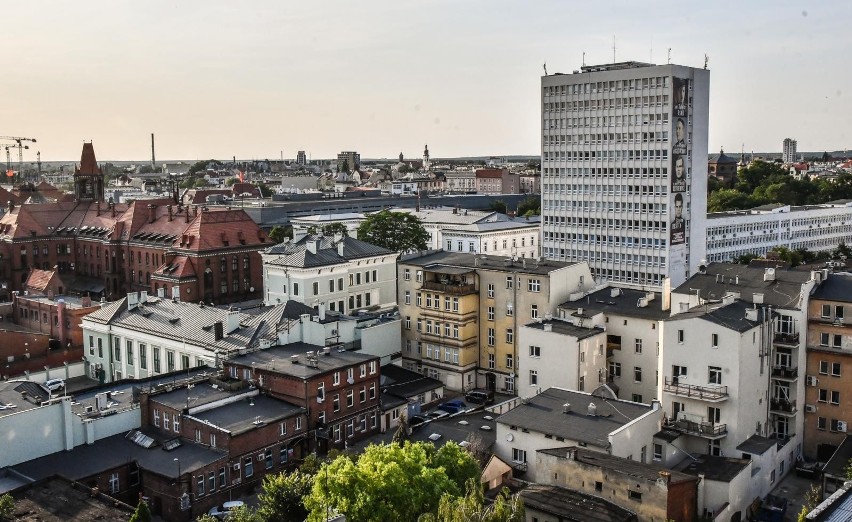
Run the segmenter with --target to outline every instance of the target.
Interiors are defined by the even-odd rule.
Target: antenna
[[[585,54],[586,56],[585,50],[582,54],[582,66],[585,66]]]
[[[546,60],[543,65],[544,73],[545,76],[547,76],[548,72],[547,74],[546,62]]]
[[[613,63],[617,62],[616,61],[616,42],[615,35],[613,35],[613,48],[612,46],[613,52]]]
[[[709,60],[709,56],[705,53],[704,58],[704,69],[706,70],[708,67]]]
[[[667,64],[670,64],[671,62],[671,48],[668,48]]]

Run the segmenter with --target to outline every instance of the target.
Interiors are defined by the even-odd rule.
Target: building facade
[[[790,138],[784,138],[782,145],[782,163],[794,163],[797,159],[797,140]]]
[[[697,269],[705,255],[707,139],[709,100],[709,70],[673,65],[657,66],[634,62],[583,67],[578,73],[546,75],[541,80],[542,148],[542,207],[543,255],[551,260],[588,261],[596,280],[659,286],[669,277],[676,286]]]
[[[784,247],[791,250],[806,249],[813,252],[834,250],[840,242],[852,244],[852,201],[839,201],[819,205],[797,206],[775,204],[742,211],[719,212],[708,214],[706,243],[707,247],[707,262],[727,262],[747,254],[762,256],[775,248]]]

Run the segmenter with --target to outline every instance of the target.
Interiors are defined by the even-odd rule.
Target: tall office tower
[[[706,239],[708,111],[709,103],[709,70],[682,66],[627,62],[585,67],[571,74],[555,74],[542,76],[542,245],[545,258],[563,261],[588,261],[597,281],[661,287],[668,277],[673,287],[681,283],[700,266],[705,254]]]
[[[301,165],[303,166],[307,164],[307,157],[305,151],[301,150],[297,152],[296,163],[296,164]]]
[[[782,159],[783,163],[792,163],[796,162],[797,148],[797,140],[786,138],[783,143]]]

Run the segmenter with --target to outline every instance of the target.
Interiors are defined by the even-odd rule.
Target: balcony
[[[727,436],[727,429],[726,424],[713,423],[704,421],[694,421],[683,418],[673,421],[667,422],[666,427],[684,434],[696,436],[711,440],[717,440]]]
[[[772,378],[780,381],[793,382],[797,380],[798,376],[798,368],[793,368],[782,366],[774,366],[771,371]]]
[[[453,295],[467,295],[476,293],[476,288],[474,284],[466,284],[444,283],[429,281],[424,281],[422,284],[421,289],[430,290]]]
[[[678,396],[711,402],[722,402],[728,400],[728,395],[727,386],[700,386],[683,383],[666,378],[664,385],[664,392],[673,394]]]
[[[787,417],[795,416],[797,411],[795,400],[779,399],[771,399],[770,404],[770,413]]]
[[[773,339],[774,344],[783,346],[794,347],[799,347],[799,333],[783,333],[775,332]]]

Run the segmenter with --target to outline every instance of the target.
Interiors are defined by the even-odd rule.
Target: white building
[[[852,201],[842,200],[819,205],[795,206],[777,204],[764,206],[749,210],[709,213],[707,223],[707,262],[727,262],[745,254],[755,254],[761,256],[774,249],[782,246],[794,250],[803,248],[812,251],[831,251],[840,243],[852,244]]]
[[[582,321],[584,326],[604,328],[606,332],[606,382],[622,398],[642,403],[648,402],[657,397],[659,384],[657,373],[661,349],[660,336],[662,322],[670,315],[668,303],[663,294],[624,288],[604,288],[564,303],[559,306],[558,316],[567,320]]]
[[[797,150],[797,140],[789,138],[784,138],[782,146],[782,162],[787,164],[796,162]]]
[[[357,234],[357,229],[365,218],[364,213],[336,213],[334,214],[319,214],[307,216],[295,217],[290,219],[294,237],[298,237],[309,234],[311,230],[321,231],[324,226],[341,223],[345,225],[350,236],[355,237]]]
[[[520,470],[525,471],[524,480],[537,483],[541,479],[535,466],[537,450],[576,445],[591,450],[640,461],[648,461],[654,434],[660,429],[664,413],[656,401],[651,405],[634,403],[615,399],[607,389],[601,388],[592,393],[550,388],[527,400],[496,419],[496,438],[494,452],[499,458]]]
[[[543,255],[551,260],[588,261],[597,280],[658,286],[668,277],[677,286],[696,270],[704,257],[706,209],[709,70],[675,65],[654,65],[630,62],[584,67],[574,73],[542,76],[542,205]]]
[[[494,211],[480,211],[442,207],[437,208],[405,209],[394,209],[394,211],[411,213],[417,217],[430,235],[429,249],[441,249],[452,252],[478,253],[499,256],[523,258],[536,258],[541,256],[540,237],[540,223],[538,219],[512,218]]]
[[[474,170],[449,170],[445,172],[446,182],[446,190],[450,193],[476,193],[476,176]]]
[[[517,394],[521,397],[529,397],[539,394],[541,390],[555,387],[581,391],[593,390],[605,381],[606,357],[606,335],[603,328],[579,326],[564,320],[545,319],[541,322],[530,323],[521,327],[519,331],[518,350],[518,366],[520,372],[517,378]]]
[[[267,304],[283,303],[292,300],[314,307],[325,306],[327,310],[350,313],[371,308],[388,308],[396,305],[396,263],[397,253],[350,237],[327,237],[319,235],[308,235],[293,241],[288,241],[271,247],[262,253],[265,300]]]

